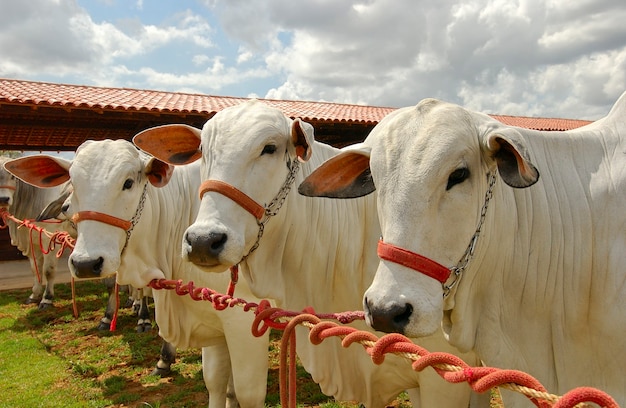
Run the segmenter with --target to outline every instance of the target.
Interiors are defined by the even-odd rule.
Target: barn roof
[[[0,149],[25,150],[73,150],[86,139],[122,138],[130,139],[133,135],[146,128],[168,123],[185,123],[198,127],[220,110],[241,103],[245,98],[122,88],[114,88],[39,82],[10,79],[0,79]],[[289,117],[299,117],[314,125],[318,140],[339,146],[361,141],[378,122],[396,108],[320,102],[279,100],[263,99],[266,103],[280,109]],[[582,120],[490,115],[506,124],[540,130],[567,130],[590,123]]]

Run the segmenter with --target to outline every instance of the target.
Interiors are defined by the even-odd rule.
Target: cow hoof
[[[53,305],[51,302],[47,302],[43,301],[39,303],[38,308],[40,310],[45,310],[49,309],[53,307]]]
[[[24,304],[39,304],[41,302],[41,298],[36,298],[28,297],[24,302]]]
[[[145,323],[141,324],[138,324],[136,328],[137,332],[140,333],[144,333],[149,332],[152,330],[152,326],[151,323]]]
[[[132,307],[133,307],[134,301],[132,298],[128,298],[124,304],[123,308],[128,309]]]
[[[98,330],[101,331],[110,331],[110,323],[106,323],[101,321],[97,327]]]
[[[170,376],[172,373],[171,369],[169,367],[167,368],[162,368],[156,367],[151,373],[150,375],[157,375],[163,378]]]

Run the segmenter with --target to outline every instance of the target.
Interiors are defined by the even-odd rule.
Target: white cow
[[[300,188],[306,194],[337,197],[357,197],[377,189],[382,231],[381,258],[376,277],[363,298],[368,322],[375,328],[419,337],[437,331],[442,323],[451,343],[462,350],[474,350],[487,365],[525,371],[536,377],[551,392],[561,394],[579,386],[594,386],[612,395],[622,406],[626,406],[626,98],[622,96],[607,117],[582,128],[563,132],[542,132],[506,126],[485,115],[432,99],[422,100],[417,106],[400,109],[381,120],[362,145],[350,147],[323,165]],[[413,269],[397,263],[397,246],[413,253],[406,263],[427,258],[435,263]],[[460,269],[458,278],[453,274],[444,285],[424,273],[446,273],[449,266]],[[521,395],[504,395],[517,400],[506,407],[528,404]]]
[[[203,184],[201,190],[202,201],[197,219],[186,231],[183,243],[183,256],[209,272],[216,272],[241,262],[241,270],[256,296],[275,299],[279,307],[296,311],[312,306],[320,313],[360,310],[363,293],[372,281],[378,260],[372,249],[380,234],[374,198],[352,201],[320,200],[301,196],[295,191],[289,192],[290,182],[298,182],[325,159],[335,154],[337,149],[314,141],[312,127],[307,123],[286,117],[282,112],[259,101],[252,100],[221,111],[206,123],[202,131],[174,125],[145,131],[135,136],[134,143],[165,161],[180,164],[195,160],[201,142]],[[376,366],[359,345],[343,349],[338,339],[330,339],[319,345],[311,345],[306,328],[297,328],[297,352],[305,368],[325,393],[341,400],[357,400],[371,407],[382,407],[405,389],[422,387],[411,391],[414,406],[467,407],[470,393],[467,384],[449,385],[431,370],[416,374],[405,359],[390,355],[381,366]],[[453,352],[440,332],[423,342],[427,348]],[[249,197],[243,201],[248,211],[227,196],[240,200],[242,193]],[[364,322],[356,322],[355,327],[368,329]],[[299,172],[299,161],[308,160]],[[271,220],[262,214],[277,213]],[[223,187],[226,182],[240,191]],[[253,202],[265,204],[266,210]],[[258,221],[249,211],[263,219]]]
[[[196,193],[200,183],[198,164],[174,168],[141,152],[127,140],[105,141],[98,142],[87,141],[78,149],[72,162],[52,159],[58,164],[38,167],[50,169],[61,178],[71,179],[74,189],[71,206],[76,218],[78,234],[74,250],[69,259],[70,270],[76,277],[105,276],[118,272],[118,282],[139,287],[146,286],[151,280],[163,278],[195,282],[196,286],[206,286],[225,293],[230,279],[230,272],[208,275],[181,259],[180,244],[184,230],[193,221],[200,203]],[[153,294],[155,302],[155,315],[161,337],[177,347],[202,347],[203,374],[209,394],[209,407],[224,407],[228,403],[232,406],[238,402],[243,407],[259,407],[264,405],[267,378],[269,334],[259,339],[251,335],[251,326],[255,315],[238,307],[217,311],[208,302],[198,302],[187,296],[180,296],[170,290],[154,290]],[[243,281],[237,285],[236,295],[256,301]],[[234,386],[236,401],[226,391],[230,380]],[[15,168],[13,172],[21,177],[27,178]],[[39,179],[47,180],[47,174],[42,174]]]
[[[34,283],[31,294],[25,302],[29,304],[38,303],[40,309],[48,308],[53,305],[55,276],[58,261],[56,250],[49,251],[47,254],[42,252],[41,247],[47,252],[50,240],[45,234],[41,234],[43,241],[40,247],[40,235],[36,230],[31,231],[27,226],[18,228],[18,224],[12,221],[8,221],[9,232],[12,244],[18,248],[29,260],[34,279]],[[53,189],[40,189],[15,178],[4,169],[4,164],[12,159],[6,157],[0,157],[0,207],[6,208],[10,214],[21,220],[35,220],[46,205],[58,197],[63,187],[59,186]],[[39,227],[51,232],[72,230],[68,222],[61,223],[34,223]],[[45,290],[42,284],[45,280]]]

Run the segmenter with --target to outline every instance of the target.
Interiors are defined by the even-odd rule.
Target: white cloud
[[[252,60],[253,58],[253,53],[245,49],[240,49],[237,58],[237,64],[242,64]]]
[[[407,0],[373,0],[361,2],[312,0],[299,2],[284,0],[247,2],[246,6],[223,0],[213,2],[214,9],[228,26],[229,33],[265,56],[265,62],[271,72],[283,73],[282,85],[272,87],[265,96],[273,98],[321,100],[391,106],[411,105],[425,97],[440,97],[475,109],[497,113],[595,118],[604,114],[625,88],[626,4],[619,0],[583,1],[579,2],[531,0],[480,0],[431,2]],[[289,32],[288,41],[278,42],[280,32]]]
[[[201,66],[205,65],[209,63],[211,59],[208,55],[201,54],[199,55],[193,55],[192,60],[193,64],[197,66]]]
[[[0,52],[3,56],[3,62],[0,66],[0,76],[34,76],[54,71],[56,75],[84,74],[86,71],[95,76],[99,70],[107,70],[121,61],[140,56],[174,43],[182,44],[189,43],[204,49],[214,46],[211,40],[212,28],[204,19],[188,11],[183,11],[174,18],[176,25],[163,26],[147,25],[127,20],[123,22],[124,30],[110,22],[95,23],[89,14],[72,1],[61,1],[57,4],[33,0],[15,5],[4,13],[5,19],[13,21],[12,27],[0,31]],[[0,16],[0,24],[4,20]]]
[[[443,0],[435,2],[423,0],[270,0],[207,0],[175,8],[174,3],[159,6],[138,0],[125,9],[121,2],[111,2],[108,10],[117,10],[119,18],[97,18],[80,6],[81,0],[31,1],[6,3],[0,16],[0,76],[34,79],[42,77],[104,85],[225,94],[236,96],[259,95],[269,98],[315,100],[391,106],[411,106],[424,97],[437,97],[478,110],[501,114],[594,118],[604,115],[626,86],[626,3],[622,0]]]

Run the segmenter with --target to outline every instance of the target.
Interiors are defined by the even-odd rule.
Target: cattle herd
[[[319,313],[365,310],[365,320],[350,324],[363,331],[401,333],[429,351],[451,353],[469,364],[523,371],[536,378],[550,393],[562,395],[580,387],[594,387],[611,396],[619,406],[626,404],[626,186],[626,93],[604,118],[582,128],[561,132],[542,132],[506,126],[488,116],[431,98],[391,113],[374,128],[365,141],[340,150],[315,141],[313,126],[254,99],[220,111],[200,130],[186,125],[167,125],[144,130],[129,140],[85,141],[71,160],[42,155],[3,160],[0,172],[0,204],[19,217],[36,219],[49,202],[56,202],[54,214],[77,241],[67,264],[75,279],[116,277],[117,283],[143,289],[156,279],[191,281],[225,294],[230,280],[230,267],[238,266],[243,276],[237,287],[237,296],[253,302],[266,299],[279,308],[296,311],[311,307]],[[209,407],[264,407],[268,363],[268,334],[255,338],[250,331],[254,315],[238,307],[219,311],[171,291],[154,291],[155,319],[164,342],[157,369],[168,371],[178,348],[202,347],[203,376],[209,395]],[[414,407],[490,407],[489,395],[472,392],[467,385],[446,383],[433,369],[414,371],[406,359],[391,354],[379,366],[359,347],[343,348],[339,342],[326,341],[316,346],[308,341],[308,329],[296,328],[298,358],[324,393],[339,400],[355,400],[368,407],[383,407],[406,390]],[[45,292],[37,280],[29,300],[47,308],[52,306],[55,262],[42,257],[11,229],[12,240],[47,279]],[[502,398],[506,407],[530,407],[536,402],[519,393],[504,390]]]

